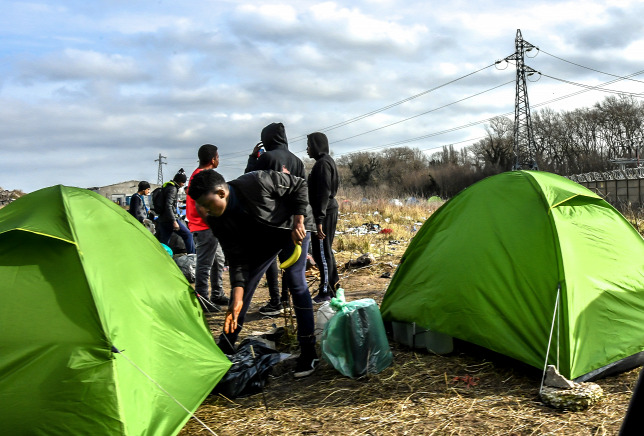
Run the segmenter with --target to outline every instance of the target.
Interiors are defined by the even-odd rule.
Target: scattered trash
[[[391,278],[391,273],[389,272],[385,272],[379,277],[382,278]]]
[[[379,231],[380,234],[389,234],[393,232],[394,231],[390,228],[385,228]]]
[[[355,234],[359,235],[370,234],[375,234],[380,232],[380,225],[376,223],[371,222],[369,223],[365,223],[358,227],[347,228],[344,233],[347,234]],[[342,232],[336,232],[336,234],[342,234]]]
[[[344,265],[346,269],[352,268],[363,267],[375,263],[375,257],[370,253],[366,253],[354,260],[351,260]]]
[[[397,199],[392,199],[388,202],[396,206],[403,206],[403,204],[401,200]]]
[[[228,398],[232,398],[248,396],[262,391],[273,366],[281,360],[281,356],[278,351],[267,346],[258,340],[246,338],[239,346],[235,354],[228,356],[233,364],[228,371],[216,386],[213,392],[221,394]]]
[[[397,240],[390,240],[389,242],[388,240],[388,245],[397,245],[401,244],[401,241]]]
[[[567,389],[545,386],[541,389],[540,396],[541,400],[547,405],[553,408],[574,411],[581,411],[586,409],[599,401],[603,398],[603,391],[601,387],[595,383],[589,382],[579,383],[575,383],[573,388]]]
[[[405,202],[408,205],[414,205],[419,203],[418,199],[415,197],[408,197]]]
[[[465,383],[466,386],[469,390],[469,388],[477,385],[479,380],[479,378],[477,377],[473,377],[469,375],[464,375],[466,376],[459,376],[452,378],[452,382],[456,383],[461,382]]]

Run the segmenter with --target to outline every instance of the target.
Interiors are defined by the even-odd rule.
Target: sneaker
[[[298,359],[296,367],[294,371],[294,378],[300,378],[307,377],[313,373],[317,367],[319,363],[319,359],[315,356],[310,356],[301,355]]]
[[[224,306],[228,306],[229,304],[229,298],[224,295],[221,295],[217,296],[211,296],[211,302],[212,302],[217,305]]]
[[[277,305],[274,305],[269,302],[264,306],[262,307],[257,311],[262,315],[269,316],[275,316],[279,315],[284,312],[284,309],[282,304],[281,303],[277,303]]]
[[[312,301],[316,304],[321,304],[327,301],[329,301],[332,299],[331,298],[330,294],[326,293],[319,293],[317,296],[312,299]]]

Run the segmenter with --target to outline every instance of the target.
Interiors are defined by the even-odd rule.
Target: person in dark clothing
[[[307,154],[316,161],[308,178],[309,199],[312,209],[317,231],[317,236],[312,243],[312,254],[320,272],[320,283],[318,295],[312,300],[317,303],[328,301],[335,295],[335,291],[338,286],[339,278],[335,259],[332,248],[338,216],[338,204],[335,198],[339,184],[338,171],[334,160],[329,154],[328,138],[322,133],[316,132],[307,136]]]
[[[260,170],[274,170],[280,172],[285,170],[289,173],[301,178],[306,179],[304,164],[299,158],[288,149],[288,143],[283,123],[272,123],[264,128],[261,133],[261,141],[254,147],[253,151],[249,156],[245,172]],[[275,261],[266,272],[266,276],[269,292],[269,302],[258,310],[260,314],[270,316],[278,315],[284,311],[284,304],[288,302],[288,293],[283,282],[280,296],[279,279],[279,269]],[[265,153],[259,152],[263,146]]]
[[[232,290],[230,302],[224,322],[224,329],[217,344],[227,354],[234,354],[234,345],[242,328],[253,294],[266,270],[278,257],[282,263],[293,253],[296,244],[300,245],[303,253],[293,265],[284,270],[284,278],[292,297],[297,323],[297,334],[301,351],[295,372],[296,377],[308,376],[314,371],[318,361],[315,348],[314,319],[311,299],[305,277],[306,255],[314,222],[311,217],[306,180],[292,175],[273,171],[253,171],[227,183],[221,175],[213,170],[204,170],[193,176],[188,195],[209,213],[206,221],[219,241],[229,264],[229,272]]]
[[[138,185],[138,191],[131,197],[129,209],[129,213],[134,216],[137,220],[143,224],[144,220],[148,218],[149,209],[145,203],[143,196],[149,196],[151,187],[147,181],[140,181]]]
[[[187,254],[195,254],[195,248],[193,238],[191,233],[186,226],[180,219],[177,211],[178,195],[178,190],[185,185],[187,178],[183,169],[180,169],[176,174],[172,180],[163,184],[163,207],[156,222],[158,223],[158,235],[160,242],[169,245],[172,234],[174,231],[183,239]]]

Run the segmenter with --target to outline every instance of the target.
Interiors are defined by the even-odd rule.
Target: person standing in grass
[[[281,172],[285,170],[289,173],[306,180],[305,168],[302,161],[288,149],[288,144],[284,125],[280,123],[271,123],[261,131],[261,142],[257,143],[249,156],[245,172],[261,170],[272,170]],[[261,314],[267,316],[276,316],[284,311],[284,305],[288,303],[288,293],[283,282],[281,292],[279,285],[279,269],[275,261],[266,272],[266,276],[269,292],[269,302],[257,311]]]
[[[218,241],[204,220],[205,211],[201,214],[194,200],[188,195],[186,199],[186,212],[189,230],[192,232],[196,253],[195,292],[199,295],[200,302],[206,311],[220,310],[220,306],[226,306],[229,302],[223,288],[223,273],[225,260],[218,247]],[[190,180],[201,171],[209,169],[216,169],[219,164],[219,157],[217,145],[205,144],[198,149],[199,166],[191,175]],[[190,181],[187,189],[190,190]]]
[[[309,200],[312,208],[318,236],[312,238],[312,254],[320,272],[320,283],[317,294],[313,300],[316,304],[328,301],[335,295],[335,291],[339,285],[339,278],[335,259],[332,248],[338,216],[338,204],[335,197],[339,186],[338,171],[334,159],[330,156],[328,140],[325,134],[317,132],[307,135],[307,155],[316,161],[308,177],[308,184]]]
[[[221,244],[229,265],[229,272],[232,290],[230,303],[225,317],[223,332],[220,336],[218,344],[225,354],[234,354],[234,345],[242,328],[253,295],[264,273],[278,256],[282,263],[295,251],[296,245],[300,245],[302,253],[294,264],[284,270],[283,278],[291,294],[297,323],[297,336],[301,351],[295,371],[295,377],[308,376],[315,370],[318,360],[315,348],[314,321],[312,303],[305,276],[306,256],[314,223],[311,217],[306,180],[292,175],[274,171],[253,171],[227,183],[221,175],[213,170],[203,170],[193,177],[187,194],[209,213],[206,221]]]

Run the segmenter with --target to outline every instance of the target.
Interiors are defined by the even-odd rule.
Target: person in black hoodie
[[[260,170],[274,170],[280,172],[285,170],[298,177],[306,179],[304,164],[299,158],[288,149],[288,143],[283,123],[272,123],[264,128],[261,133],[261,141],[254,148],[249,157],[245,173]],[[275,261],[265,272],[269,290],[269,302],[258,310],[260,314],[268,316],[276,316],[284,311],[284,304],[288,302],[288,293],[283,282],[280,296],[279,277],[279,269]],[[263,146],[265,153],[259,152]]]
[[[227,183],[221,175],[213,170],[203,170],[192,178],[188,195],[207,211],[206,221],[219,241],[229,264],[229,272],[232,290],[229,306],[224,321],[224,329],[217,344],[227,354],[234,354],[234,345],[242,328],[252,297],[265,271],[278,257],[282,263],[293,253],[296,244],[301,245],[302,253],[293,265],[284,270],[283,278],[291,294],[297,322],[297,335],[301,350],[295,371],[295,378],[309,375],[315,370],[318,360],[315,348],[314,319],[311,299],[305,276],[306,254],[310,240],[310,231],[314,226],[308,202],[308,193],[306,181],[290,174],[273,171],[253,171]]]
[[[318,295],[312,300],[317,303],[328,301],[334,296],[339,283],[339,278],[335,259],[332,248],[338,216],[338,204],[335,198],[339,184],[338,171],[334,160],[329,154],[328,139],[324,133],[315,132],[307,136],[307,154],[316,161],[308,178],[308,184],[309,200],[312,208],[318,236],[313,238],[312,247],[312,254],[320,272],[320,283]]]

